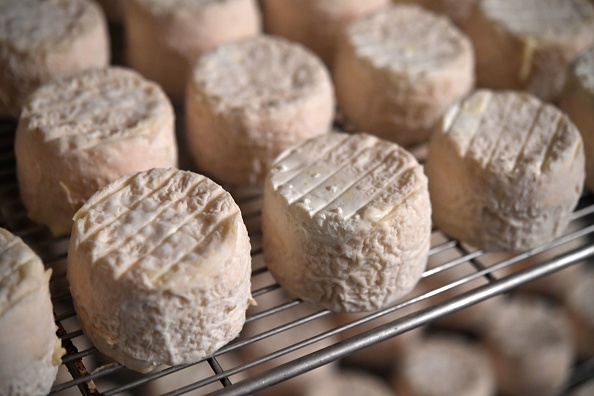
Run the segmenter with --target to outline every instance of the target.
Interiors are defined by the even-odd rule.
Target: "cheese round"
[[[334,114],[334,100],[331,79],[323,64],[317,57],[301,46],[273,36],[262,36],[255,38],[219,46],[202,57],[195,66],[186,97],[187,137],[188,149],[200,171],[223,183],[242,185],[261,185],[270,162],[284,149],[302,140],[329,132]]]
[[[68,279],[76,312],[84,332],[100,351],[133,370],[146,372],[161,364],[174,365],[195,362],[220,348],[238,335],[244,323],[247,306],[252,301],[250,291],[251,260],[249,238],[238,207],[228,192],[208,178],[191,172],[158,168],[120,178],[92,196],[76,215],[68,252]]]
[[[388,384],[384,382],[381,378],[361,370],[348,369],[336,373],[328,377],[323,380],[309,386],[302,395],[305,396],[336,396],[353,395],[376,396],[394,396],[394,393]]]
[[[349,23],[360,17],[376,10],[389,4],[390,0],[333,0],[329,1],[309,0],[263,0],[263,10],[265,31],[270,34],[281,36],[293,41],[301,43],[309,48],[321,58],[325,64],[331,67],[333,63],[338,37],[343,34]]]
[[[332,132],[304,142],[284,151],[274,162],[265,184],[262,217],[264,257],[268,268],[279,284],[291,294],[303,300],[334,311],[355,312],[376,310],[391,303],[411,290],[417,283],[426,265],[431,233],[431,212],[426,178],[421,167],[412,155],[397,145],[366,134],[350,135]]]
[[[433,134],[430,144],[425,169],[428,177],[435,225],[451,237],[488,251],[522,251],[550,241],[561,234],[567,226],[582,191],[584,179],[584,156],[582,140],[577,129],[569,119],[557,109],[528,94],[513,92],[498,92],[479,90],[447,112]]]
[[[584,144],[586,159],[586,179],[585,184],[588,189],[594,191],[594,45],[589,50],[580,57],[570,69],[566,85],[564,90],[560,98],[560,107],[570,118],[577,126],[581,134]]]
[[[261,29],[260,13],[254,0],[129,0],[126,5],[124,14],[127,60],[128,64],[146,77],[159,83],[170,97],[177,101],[183,99],[185,88],[193,65],[202,53],[220,44],[258,35]]]
[[[459,24],[466,20],[469,16],[479,0],[394,0],[398,2],[415,3],[435,12],[445,15],[452,19],[455,23]]]
[[[404,146],[409,146],[427,140],[432,127],[449,107],[468,93],[474,84],[474,62],[472,44],[453,24],[448,18],[439,16],[414,5],[394,5],[357,20],[350,25],[339,43],[333,74],[339,108],[345,116],[357,129],[371,133]]]
[[[42,84],[55,78],[66,76],[81,70],[108,66],[109,60],[109,44],[105,18],[100,8],[94,2],[86,0],[1,0],[0,5],[0,116],[18,117],[23,103],[29,94]]]
[[[591,268],[581,270],[580,277],[576,277],[575,281],[571,286],[567,288],[564,298],[565,305],[572,323],[574,331],[576,348],[577,355],[581,358],[590,358],[594,357],[594,345],[593,341],[594,329],[594,304],[591,303],[594,301],[594,273]]]
[[[499,310],[491,316],[485,328],[484,338],[493,360],[501,393],[512,396],[541,395],[554,395],[568,377],[574,357],[570,324],[564,312],[559,308],[549,304],[546,300],[527,295],[516,295],[499,305]]]
[[[61,341],[56,335],[57,326],[55,325],[49,289],[50,270],[45,270],[41,259],[19,238],[0,227],[0,395],[37,395],[48,394],[55,379],[64,351],[61,346]]]
[[[464,30],[473,42],[476,58],[477,86],[495,89],[508,89],[525,90],[549,102],[557,99],[563,88],[568,66],[585,50],[594,43],[594,8],[588,0],[479,0],[477,7],[462,25]]]
[[[496,388],[495,374],[493,366],[486,351],[479,345],[451,335],[432,335],[414,344],[410,345],[399,361],[393,380],[398,396],[414,396],[418,395],[429,396],[455,395],[460,396],[490,396],[495,394]]]
[[[45,84],[31,95],[23,108],[16,134],[15,148],[18,181],[22,200],[30,218],[37,222],[48,225],[55,235],[67,234],[71,231],[73,215],[93,193],[124,174],[141,171],[155,167],[169,167],[177,165],[177,145],[174,132],[174,115],[172,107],[164,93],[157,85],[142,78],[138,73],[121,68],[109,68],[84,71],[67,78],[55,80]]]

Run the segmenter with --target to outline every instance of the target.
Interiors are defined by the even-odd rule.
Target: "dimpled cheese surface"
[[[245,312],[251,300],[250,287],[251,262],[249,238],[239,210],[229,193],[204,176],[171,168],[152,170],[120,178],[94,195],[76,214],[68,255],[68,278],[75,308],[83,329],[98,349],[126,366],[145,373],[160,364],[173,365],[194,362],[215,351],[238,335],[245,320]]]
[[[406,146],[426,141],[432,128],[449,106],[461,99],[472,89],[474,82],[474,61],[472,45],[468,38],[447,18],[428,11],[419,6],[403,4],[384,8],[357,20],[349,25],[339,44],[333,72],[339,108],[348,120],[359,129]]]
[[[109,62],[109,46],[105,18],[99,7],[94,2],[85,0],[0,0],[0,115],[17,116],[26,97],[36,88],[44,82],[82,70],[97,67],[105,67]]]
[[[19,238],[0,227],[0,396],[25,395],[42,395],[48,393],[56,376],[64,351],[56,334],[57,327],[54,322],[53,309],[50,297],[49,286],[51,270],[45,270],[40,258]]]
[[[265,185],[262,222],[265,261],[272,275],[289,293],[311,303],[337,311],[367,311],[377,309],[392,302],[412,289],[425,268],[430,241],[431,213],[426,178],[421,167],[413,156],[395,144],[364,134],[349,135],[333,132],[304,142],[284,151],[274,162]]]
[[[221,183],[261,185],[269,165],[282,150],[302,140],[329,132],[334,114],[334,93],[329,73],[319,58],[302,46],[270,35],[255,38],[222,45],[204,55],[195,66],[186,98],[187,134],[189,150],[199,169]]]
[[[15,138],[15,151],[17,163],[17,173],[21,197],[31,219],[49,226],[55,235],[68,234],[72,226],[72,216],[93,193],[124,174],[141,171],[155,167],[177,166],[177,145],[174,133],[174,116],[172,107],[162,90],[155,84],[146,80],[136,72],[124,68],[112,67],[85,71],[63,79],[54,80],[37,89],[29,98],[22,112]]]
[[[582,140],[577,129],[569,119],[557,109],[528,94],[515,92],[479,90],[459,104],[450,109],[432,136],[425,168],[428,177],[435,225],[450,236],[486,250],[519,251],[534,247],[552,240],[565,230],[582,191],[584,180],[584,154]]]

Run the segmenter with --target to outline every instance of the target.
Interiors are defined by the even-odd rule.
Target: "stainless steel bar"
[[[284,364],[218,391],[211,393],[212,396],[233,396],[248,395],[346,356],[358,350],[398,335],[443,316],[503,293],[528,282],[547,275],[594,256],[594,244],[579,248],[536,266],[520,271],[501,279],[457,296],[444,302],[411,314],[353,337]]]

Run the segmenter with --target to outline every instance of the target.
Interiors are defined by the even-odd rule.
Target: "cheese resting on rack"
[[[462,24],[463,29],[473,42],[476,58],[477,85],[484,88],[525,90],[547,101],[555,101],[563,89],[568,66],[584,51],[594,43],[594,6],[587,0],[479,0],[473,12]]]
[[[108,66],[109,60],[109,43],[105,18],[99,6],[92,1],[84,0],[1,0],[0,5],[0,117],[5,116],[17,117],[27,96],[40,85],[55,78],[62,77],[83,70]]]
[[[538,246],[559,236],[566,228],[582,191],[584,180],[584,151],[581,137],[576,127],[561,111],[528,94],[509,91],[500,92],[480,90],[449,110],[433,133],[425,166],[428,178],[435,225],[448,235],[482,249],[493,251],[520,251]]]
[[[284,151],[275,159],[265,185],[262,218],[264,257],[269,270],[278,282],[292,295],[314,304],[336,311],[355,312],[375,310],[393,302],[411,290],[418,281],[426,265],[431,233],[431,211],[427,187],[427,180],[420,165],[412,155],[397,145],[366,134],[348,134],[332,132],[304,142]]]
[[[252,301],[250,291],[251,260],[249,238],[239,210],[229,193],[206,177],[190,172],[171,168],[151,170],[120,178],[92,196],[76,215],[68,253],[68,278],[75,308],[83,330],[100,351],[135,371],[146,372],[161,364],[174,365],[195,362],[220,348],[238,335],[244,323],[246,309]]]
[[[29,216],[34,221],[48,225],[55,235],[62,235],[71,232],[73,215],[93,193],[124,174],[145,170],[155,167],[177,166],[177,145],[174,132],[174,115],[172,107],[162,90],[155,84],[146,80],[134,71],[116,67],[84,71],[69,77],[48,82],[34,92],[28,99],[21,115],[15,138],[15,149],[18,179],[21,198]]]
[[[49,289],[50,270],[45,270],[41,259],[19,238],[4,229],[0,229],[0,396],[25,395],[37,395],[48,394],[55,379],[64,351],[61,346],[61,341],[56,335],[57,326],[54,321],[53,310]]]
[[[187,138],[188,148],[199,170],[219,182],[240,185],[261,185],[271,162],[284,149],[303,140],[328,132],[333,120],[335,103],[332,83],[328,72],[318,57],[299,44],[271,36],[262,36],[222,45],[202,56],[195,66],[186,96]]]
[[[450,106],[462,98],[472,89],[474,82],[474,60],[471,42],[449,19],[426,10],[419,6],[403,4],[383,8],[350,24],[339,43],[333,72],[338,104],[345,117],[360,131],[371,133],[404,146],[408,146],[426,141],[433,126]]]

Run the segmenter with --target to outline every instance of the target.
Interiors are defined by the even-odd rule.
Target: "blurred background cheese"
[[[54,78],[66,76],[82,70],[107,66],[110,60],[106,21],[103,12],[97,4],[89,0],[2,0],[0,4],[0,117],[17,117],[28,95],[38,87]]]

